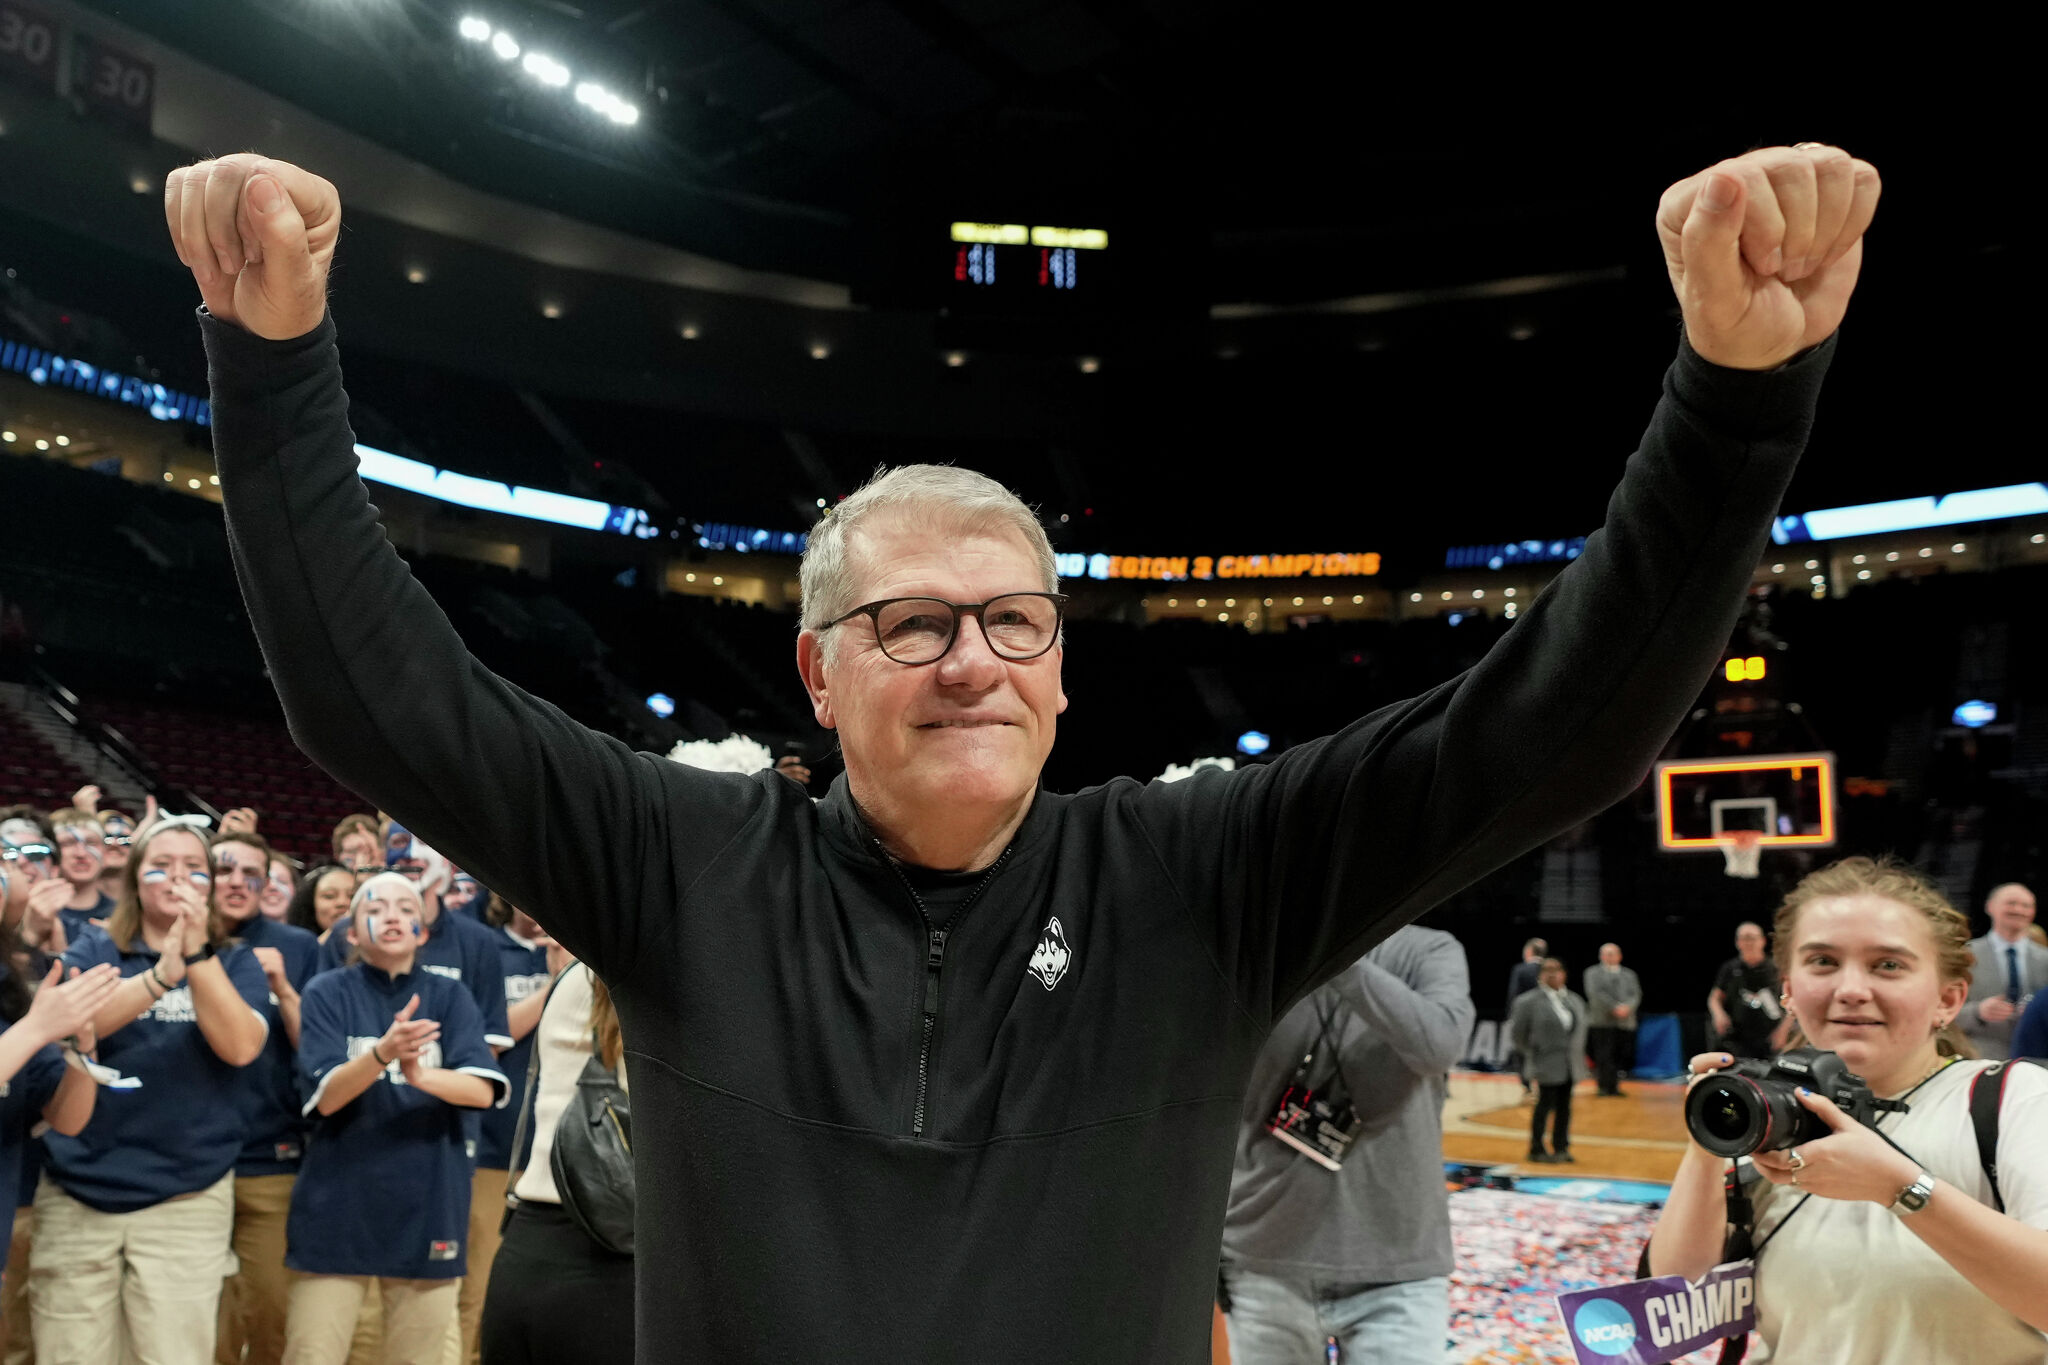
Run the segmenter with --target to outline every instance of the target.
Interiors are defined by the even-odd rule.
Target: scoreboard
[[[1110,296],[1109,239],[1106,229],[956,221],[951,224],[948,239],[948,269],[942,285],[948,306],[963,311],[986,312],[1033,311],[1084,311],[1104,304]]]

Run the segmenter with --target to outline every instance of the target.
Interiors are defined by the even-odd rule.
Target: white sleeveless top
[[[593,1000],[590,969],[573,961],[558,978],[535,1030],[539,1070],[534,1090],[534,1111],[528,1125],[533,1136],[530,1158],[513,1191],[519,1200],[559,1204],[561,1199],[552,1176],[550,1158],[556,1126],[575,1095],[577,1082],[592,1052],[591,1015]],[[627,1087],[626,1064],[622,1055],[618,1071],[621,1087]],[[523,1087],[524,1076],[514,1081]]]

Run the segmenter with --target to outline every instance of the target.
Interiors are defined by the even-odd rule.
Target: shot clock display
[[[945,292],[951,307],[969,311],[998,311],[1080,310],[1103,303],[1109,295],[1108,231],[1099,229],[956,221],[949,226],[950,273]]]

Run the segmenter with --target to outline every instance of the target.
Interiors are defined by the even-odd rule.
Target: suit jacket
[[[1596,964],[1585,969],[1582,979],[1589,1016],[1588,1028],[1616,1028],[1633,1031],[1637,1028],[1639,1008],[1643,995],[1638,976],[1632,969],[1622,966],[1610,974],[1602,965]],[[1630,1009],[1625,1018],[1616,1019],[1611,1010],[1618,1005],[1626,1005]]]
[[[1511,1016],[1516,1001],[1524,994],[1538,988],[1541,962],[1524,961],[1516,964],[1511,972],[1504,1018]]]
[[[1587,1004],[1579,995],[1568,990],[1561,992],[1573,1021],[1568,1029],[1559,1018],[1541,988],[1525,993],[1516,1001],[1509,1022],[1513,1044],[1523,1057],[1523,1076],[1538,1085],[1571,1084],[1588,1076],[1586,1062]]]
[[[1970,942],[1976,964],[1967,1003],[1958,1016],[1957,1025],[1985,1058],[1998,1059],[2009,1056],[2017,1017],[1999,1024],[1982,1020],[1977,1009],[1983,1000],[2006,995],[2007,960],[2004,941],[1992,933]],[[2048,988],[2048,950],[2024,937],[2018,945],[2022,981],[2019,993],[2022,998]]]

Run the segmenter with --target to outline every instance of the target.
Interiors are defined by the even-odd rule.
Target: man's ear
[[[797,642],[797,665],[814,710],[814,716],[820,726],[827,729],[836,729],[835,713],[829,684],[825,642],[816,631],[806,630],[800,633]]]

